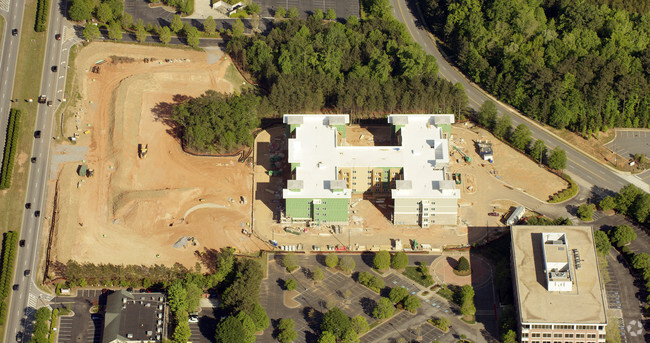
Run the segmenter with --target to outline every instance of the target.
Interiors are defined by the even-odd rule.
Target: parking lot
[[[264,17],[270,17],[274,16],[276,10],[281,6],[286,10],[292,7],[296,7],[298,10],[301,18],[305,18],[317,9],[321,9],[324,12],[330,8],[335,10],[338,18],[346,18],[351,15],[360,16],[359,1],[337,0],[260,0],[255,2],[260,5],[261,11],[261,15]]]
[[[102,290],[79,290],[76,297],[58,297],[53,300],[52,308],[57,308],[68,307],[74,314],[74,316],[61,316],[58,332],[58,343],[101,343],[103,327],[103,316],[97,314],[91,315],[89,311],[92,306],[97,305],[105,305],[105,296],[102,296]]]
[[[625,158],[633,158],[634,154],[644,154],[650,158],[650,130],[617,130],[615,139],[606,145],[606,147]]]

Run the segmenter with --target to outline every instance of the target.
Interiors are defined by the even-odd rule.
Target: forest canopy
[[[240,69],[259,86],[259,90],[241,95],[229,96],[211,91],[200,97],[178,105],[174,111],[174,120],[183,130],[183,141],[186,146],[196,151],[229,150],[250,143],[252,130],[259,124],[259,118],[277,118],[286,113],[350,113],[353,120],[366,117],[382,117],[390,113],[453,113],[459,116],[466,110],[467,96],[462,88],[438,77],[436,60],[411,41],[402,24],[385,15],[365,20],[349,17],[345,24],[312,16],[306,20],[292,19],[278,22],[268,35],[246,36],[235,32],[227,47],[228,52]],[[381,14],[385,4],[375,10]]]
[[[650,18],[645,1],[567,0],[421,0],[427,21],[453,51],[459,65],[470,78],[501,99],[520,109],[526,115],[560,129],[566,128],[584,135],[613,127],[650,127]],[[639,13],[628,12],[620,7],[636,11],[647,10]],[[615,4],[613,9],[604,3]]]

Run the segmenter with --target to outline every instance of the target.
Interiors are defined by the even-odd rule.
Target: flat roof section
[[[597,257],[593,239],[592,228],[588,226],[512,226],[511,231],[514,272],[513,276],[516,289],[520,320],[523,323],[592,324],[606,324],[606,311],[597,262]],[[567,292],[548,291],[546,287],[546,278],[544,268],[543,233],[561,233],[565,235],[570,255],[571,270],[575,276],[572,290]],[[572,253],[572,249],[578,249],[581,259],[581,268],[575,268]]]

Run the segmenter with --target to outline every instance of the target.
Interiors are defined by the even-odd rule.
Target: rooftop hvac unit
[[[122,298],[122,302],[124,305],[127,301],[127,299],[126,298]]]
[[[161,335],[157,335],[156,338],[157,340],[161,340]]]
[[[157,316],[160,320],[163,316],[163,314],[162,313],[158,313]]]
[[[159,333],[163,332],[162,331],[162,328],[161,327],[157,327],[156,331]]]
[[[147,303],[146,302],[145,307],[151,307],[151,303]]]
[[[165,299],[162,297],[163,296],[159,297],[159,301],[161,301],[161,302]]]
[[[163,305],[159,305],[158,308],[159,310],[163,310]]]
[[[157,323],[157,325],[162,325],[162,320],[158,320]]]
[[[132,339],[133,338],[133,334],[129,334],[131,333],[127,334],[127,338]]]
[[[146,334],[147,336],[151,336],[153,333],[153,331],[149,331],[151,330],[147,331],[146,330]]]

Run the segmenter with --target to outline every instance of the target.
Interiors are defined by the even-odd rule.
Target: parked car
[[[189,320],[187,320],[191,323],[198,323],[198,316],[194,315],[190,316],[189,315]]]
[[[501,215],[497,212],[491,212],[487,214],[490,216],[499,216]]]

